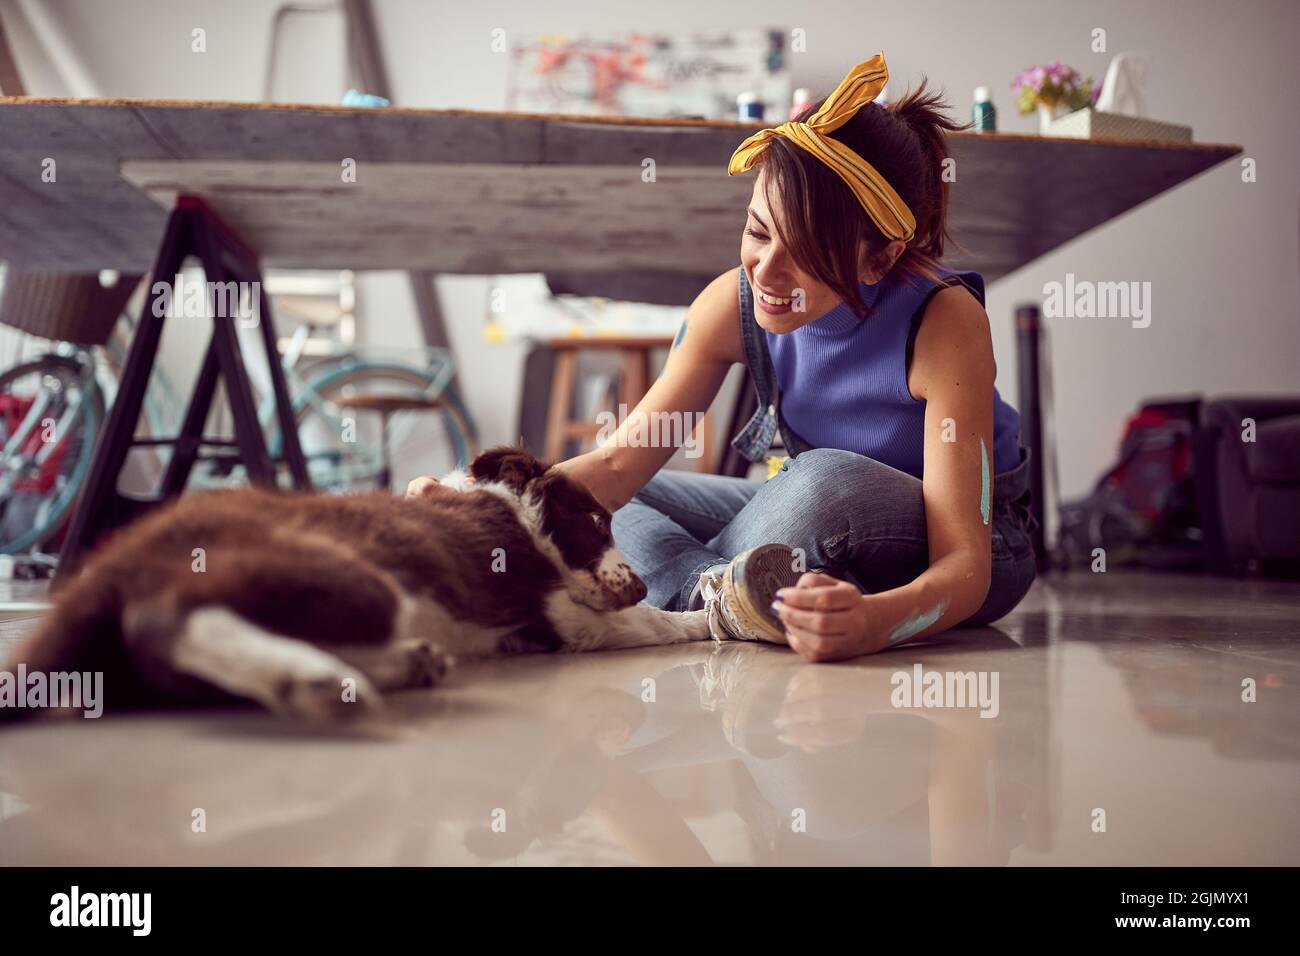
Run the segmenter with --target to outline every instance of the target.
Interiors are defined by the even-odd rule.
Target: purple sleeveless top
[[[920,478],[922,474],[925,402],[914,399],[907,388],[907,363],[923,311],[931,296],[946,285],[964,283],[984,305],[984,281],[978,273],[941,270],[944,284],[918,276],[898,274],[895,269],[878,285],[861,284],[863,301],[871,308],[867,319],[861,320],[843,303],[808,325],[786,334],[764,333],[781,393],[781,416],[795,432],[813,447],[836,448],[861,454]],[[1019,413],[1001,398],[995,387],[993,394],[994,439],[991,451],[995,476],[1019,465]]]

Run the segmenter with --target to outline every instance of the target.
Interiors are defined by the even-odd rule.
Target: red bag
[[[1196,567],[1202,560],[1200,522],[1196,508],[1193,462],[1200,398],[1187,400],[1156,401],[1145,404],[1127,421],[1118,462],[1100,478],[1090,496],[1060,505],[1060,540],[1057,557],[1060,564],[1093,562],[1095,549],[1104,549],[1109,564],[1140,564],[1156,567]]]

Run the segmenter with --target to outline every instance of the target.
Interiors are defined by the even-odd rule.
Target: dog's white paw
[[[693,641],[707,640],[712,637],[708,622],[708,612],[704,610],[681,612],[676,616],[680,618],[681,626],[685,635],[684,640]]]
[[[273,699],[267,702],[272,710],[282,715],[323,722],[352,720],[375,714],[382,710],[382,696],[366,678],[356,671],[341,668],[336,670],[324,670],[284,674],[275,682]]]
[[[431,688],[442,682],[453,664],[453,660],[431,643],[426,641],[415,641],[406,650],[406,656],[410,683],[406,686]]]

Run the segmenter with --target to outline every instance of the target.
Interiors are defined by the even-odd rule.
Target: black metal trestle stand
[[[60,576],[74,571],[86,552],[105,532],[125,524],[149,508],[182,493],[196,460],[220,457],[241,461],[252,483],[272,487],[276,485],[276,464],[270,457],[240,349],[235,323],[240,317],[212,308],[212,334],[177,437],[136,439],[135,432],[166,316],[164,308],[155,313],[162,283],[172,290],[185,259],[194,255],[201,263],[209,291],[216,284],[236,283],[232,288],[252,290],[257,297],[257,322],[268,359],[277,423],[282,437],[284,460],[296,489],[310,489],[310,481],[279,356],[270,307],[256,255],[196,197],[181,196],[171,214],[151,278],[149,290],[105,427],[96,445],[90,470],[60,555]],[[120,494],[116,485],[127,455],[134,446],[167,444],[174,447],[155,498],[141,499]],[[206,439],[203,435],[219,377],[224,384],[233,420],[233,440]],[[225,449],[217,455],[202,452],[205,446]],[[205,295],[211,306],[215,298]]]

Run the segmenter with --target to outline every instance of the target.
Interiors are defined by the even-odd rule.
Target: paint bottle
[[[792,121],[801,113],[813,105],[810,90],[806,88],[798,88],[793,92],[792,103],[790,113],[788,118]]]
[[[344,94],[341,105],[349,107],[372,108],[382,108],[392,106],[391,101],[384,97],[373,94],[367,94],[352,88]]]
[[[988,87],[981,86],[974,89],[974,102],[972,111],[973,129],[978,132],[996,132],[996,109],[991,101]]]
[[[741,121],[763,122],[764,118],[764,102],[751,92],[743,92],[737,96],[737,118]]]

